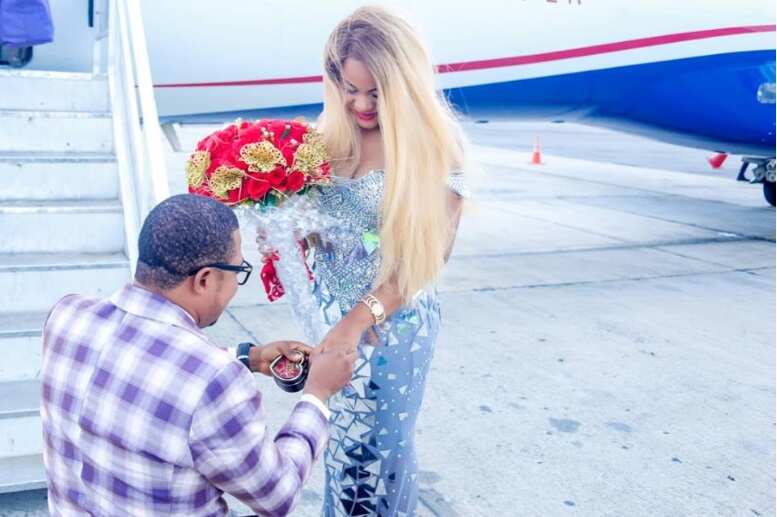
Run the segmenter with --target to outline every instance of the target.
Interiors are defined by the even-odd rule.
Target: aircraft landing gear
[[[767,201],[771,206],[775,206],[775,182],[763,182],[763,190],[764,196]]]
[[[775,206],[775,158],[742,157],[742,165],[737,180],[763,184],[763,192],[765,200],[772,206]],[[747,170],[750,164],[755,165],[752,171],[752,178],[747,178]]]

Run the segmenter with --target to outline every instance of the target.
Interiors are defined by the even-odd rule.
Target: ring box
[[[308,373],[308,356],[304,354],[302,360],[298,362],[291,361],[282,354],[273,360],[270,365],[270,371],[277,385],[283,390],[290,393],[301,391],[304,387]]]

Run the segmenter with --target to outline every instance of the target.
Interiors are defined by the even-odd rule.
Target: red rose
[[[291,143],[290,139],[286,139],[280,143],[280,149],[283,155],[286,162],[289,166],[293,164],[294,158],[294,154],[299,146],[298,142],[296,145]]]
[[[286,179],[286,171],[282,166],[278,166],[267,174],[267,178],[270,184],[273,188],[277,188],[281,187]]]
[[[247,194],[247,190],[244,185],[240,187],[229,191],[228,192],[228,198],[229,202],[234,204],[239,203],[245,201],[250,198]]]
[[[189,193],[206,197],[212,198],[213,196],[212,192],[208,187],[206,183],[203,183],[200,187],[196,188],[190,185],[189,185],[188,189]]]
[[[275,137],[279,139],[282,135],[285,129],[287,122],[280,120],[272,120],[268,122],[267,127],[268,131],[273,132]]]
[[[242,140],[247,141],[244,143],[251,143],[256,142],[261,140],[262,134],[261,128],[257,125],[248,125],[240,130],[236,135],[236,140]]]
[[[293,138],[299,142],[302,142],[303,136],[308,130],[307,126],[301,123],[297,122],[292,122],[292,130],[289,138]]]
[[[285,145],[291,145],[292,140],[297,144],[291,146],[296,152],[296,148],[303,142],[303,135],[307,132],[307,128],[303,125],[297,122],[293,122],[289,123],[290,127],[284,140]]]
[[[216,134],[222,141],[227,142],[231,142],[236,137],[238,129],[234,124],[231,124],[222,130],[217,132]]]
[[[213,135],[203,142],[203,150],[208,151],[210,155],[210,165],[206,172],[211,173],[223,162],[226,153],[229,149],[222,140],[215,135]]]
[[[291,192],[297,192],[303,188],[305,184],[305,177],[303,173],[299,171],[294,171],[286,178],[286,189]]]
[[[252,176],[247,176],[244,185],[245,190],[249,198],[257,202],[263,198],[271,188],[270,182],[263,179],[259,179]]]
[[[260,142],[262,139],[262,133],[260,127],[253,125],[240,130],[236,135],[236,137],[232,145],[232,149],[236,156],[239,156],[241,148],[246,144]]]
[[[230,153],[223,153],[218,159],[213,160],[217,162],[217,166],[225,166],[231,168],[236,168],[247,172],[247,165],[243,162],[239,160],[234,160]]]

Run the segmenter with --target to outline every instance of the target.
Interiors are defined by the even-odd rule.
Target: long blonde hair
[[[360,158],[360,130],[347,110],[342,81],[342,66],[347,58],[358,60],[366,66],[378,87],[378,118],[385,154],[385,188],[381,211],[380,250],[383,257],[375,286],[395,279],[401,295],[405,301],[435,280],[442,267],[451,234],[451,228],[446,199],[446,181],[451,171],[465,167],[464,139],[459,125],[447,102],[436,89],[433,65],[424,46],[410,25],[400,18],[380,7],[362,7],[338,24],[330,36],[324,51],[324,109],[318,122],[335,168],[357,166]]]

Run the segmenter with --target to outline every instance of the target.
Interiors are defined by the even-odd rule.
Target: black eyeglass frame
[[[221,263],[217,263],[207,264],[199,267],[195,270],[189,273],[188,276],[194,275],[204,268],[209,267],[217,269],[239,273],[246,273],[245,277],[241,281],[238,277],[238,285],[245,285],[250,277],[254,267],[244,259],[240,265]]]

